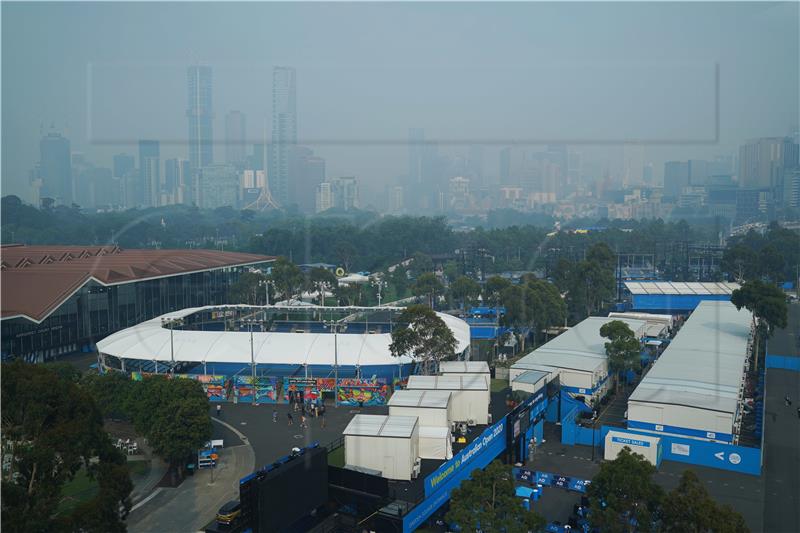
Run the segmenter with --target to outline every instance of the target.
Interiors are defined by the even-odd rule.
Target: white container
[[[419,456],[419,426],[417,417],[374,415],[359,414],[354,417],[343,432],[345,440],[345,465],[379,471],[384,478],[398,480],[411,480],[415,464]]]
[[[439,363],[439,373],[444,376],[465,376],[469,377],[477,375],[484,376],[489,387],[491,384],[491,378],[489,366],[486,361],[444,361]]]
[[[490,393],[488,384],[483,376],[411,376],[408,381],[407,390],[429,390],[448,391],[452,392],[451,403],[451,411],[452,421],[459,422],[470,422],[483,425],[488,424],[489,416]]]
[[[451,399],[452,393],[448,391],[424,390],[396,390],[388,402],[390,416],[418,416],[420,426],[449,428],[453,420],[451,412]]]
[[[419,454],[422,459],[429,459],[448,460],[452,458],[452,448],[451,435],[449,429],[440,427],[421,426],[419,429]]]

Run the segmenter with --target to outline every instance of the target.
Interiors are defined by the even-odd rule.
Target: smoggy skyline
[[[225,114],[234,109],[246,114],[248,144],[271,139],[272,67],[288,65],[297,71],[297,140],[326,160],[328,176],[357,175],[368,198],[408,171],[408,130],[417,127],[447,155],[466,154],[470,145],[485,144],[484,173],[497,176],[497,151],[512,143],[522,146],[562,142],[575,145],[584,155],[585,172],[590,178],[618,171],[622,140],[641,141],[659,176],[665,160],[732,155],[746,138],[789,135],[798,130],[798,4],[794,3],[415,3],[3,3],[3,115],[2,194],[24,193],[30,171],[39,159],[39,138],[52,125],[71,140],[71,148],[99,166],[110,166],[113,153],[135,153],[138,139],[159,139],[163,158],[188,157],[186,68],[196,62],[214,68],[214,156],[224,159]]]

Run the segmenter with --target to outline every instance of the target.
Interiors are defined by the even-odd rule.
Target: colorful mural
[[[349,378],[339,380],[338,399],[338,404],[349,405],[384,405],[388,399],[389,393],[389,387],[386,383],[386,379],[357,379]]]
[[[190,375],[188,376],[200,382],[209,400],[213,402],[218,402],[227,401],[228,395],[226,388],[226,376],[222,375]]]

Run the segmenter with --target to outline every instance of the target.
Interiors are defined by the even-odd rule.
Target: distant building
[[[688,160],[688,165],[689,185],[701,187],[706,185],[707,180],[709,173],[709,165],[708,161],[702,160]]]
[[[785,207],[800,208],[800,168],[784,171],[784,180],[783,203]]]
[[[159,141],[151,140],[139,140],[139,171],[141,187],[141,196],[135,204],[150,207],[156,207],[160,205],[160,199],[162,186],[160,168],[160,145]]]
[[[239,207],[240,181],[239,172],[234,165],[218,164],[201,168],[198,177],[198,207],[212,209],[229,206],[235,208]]]
[[[252,145],[252,152],[248,157],[247,168],[255,170],[266,170],[266,166],[265,162],[267,158],[266,155],[266,145],[263,143],[256,143]]]
[[[392,214],[401,214],[404,210],[404,190],[402,186],[391,186],[388,192],[389,196],[388,203],[388,211]]]
[[[290,159],[292,148],[297,144],[296,87],[296,73],[294,68],[288,67],[274,67],[273,72],[272,131],[272,142],[270,151],[268,179],[272,197],[280,206],[285,207],[290,204]]]
[[[72,173],[70,146],[70,141],[57,133],[49,133],[40,140],[40,155],[39,176],[41,180],[40,196],[52,198],[59,204],[70,205],[74,199],[74,187]]]
[[[330,182],[323,182],[318,185],[315,197],[315,210],[317,214],[328,210],[334,207],[332,185]]]
[[[736,222],[743,223],[765,220],[771,213],[772,197],[769,189],[747,188],[741,188],[737,190],[736,209]]]
[[[195,198],[192,175],[190,169],[190,162],[185,159],[170,159],[165,161],[165,168],[164,193],[167,198],[167,204],[183,204],[190,205],[195,203]]]
[[[789,137],[775,137],[773,138],[762,138],[750,140],[744,145],[740,147],[739,164],[739,184],[743,187],[759,189],[769,189],[779,202],[783,193],[783,175],[785,169],[792,169],[798,165],[798,145]]]
[[[245,163],[246,117],[242,112],[234,110],[229,112],[226,116],[225,125],[225,159],[226,163],[239,165]]]
[[[315,213],[315,196],[318,185],[325,181],[325,159],[315,156],[313,151],[307,147],[295,146],[290,151],[289,173],[291,177],[289,193],[290,199],[290,205],[296,205],[302,213]]]
[[[188,107],[186,115],[188,119],[189,159],[192,171],[211,165],[213,161],[213,88],[212,67],[195,65],[189,67],[187,71],[187,95]]]
[[[341,209],[346,211],[359,208],[360,207],[359,190],[358,180],[354,177],[341,177],[333,180],[334,203],[334,207]]]
[[[664,172],[664,196],[669,199],[676,200],[680,195],[682,190],[689,185],[689,162],[671,161],[665,163]]]

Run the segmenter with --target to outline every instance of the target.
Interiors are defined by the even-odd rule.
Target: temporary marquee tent
[[[346,466],[364,468],[381,472],[381,476],[388,479],[403,480],[410,480],[416,475],[419,455],[419,426],[417,417],[399,416],[371,415],[357,414],[343,431],[345,439],[345,458]]]

